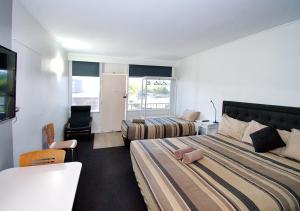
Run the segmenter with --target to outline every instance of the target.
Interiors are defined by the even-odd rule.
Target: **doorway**
[[[103,73],[102,78],[101,109],[102,107],[101,117],[102,131],[104,132],[121,131],[121,122],[125,119],[126,111],[126,101],[127,79],[127,74],[121,74]]]

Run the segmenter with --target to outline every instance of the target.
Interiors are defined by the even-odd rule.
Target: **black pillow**
[[[264,128],[251,134],[250,135],[251,138],[256,152],[265,152],[281,147],[285,146],[285,144],[278,133],[276,129],[272,127],[267,127],[265,128]]]

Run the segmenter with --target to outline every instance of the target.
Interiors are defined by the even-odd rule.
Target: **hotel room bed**
[[[300,161],[285,158],[269,152],[265,153],[255,153],[253,146],[222,135],[217,134],[208,136],[193,136],[148,140],[132,141],[130,149],[133,168],[141,191],[149,210],[273,210],[300,210]],[[233,102],[223,102],[223,113],[242,120],[260,119],[262,123],[282,129],[299,128],[299,121],[300,113],[298,108],[278,107],[250,104],[241,104]],[[204,150],[204,159],[186,165],[175,159],[173,151],[186,146]]]
[[[193,122],[174,117],[162,117],[160,118],[152,118],[146,119],[144,124],[132,123],[132,121],[127,120],[123,120],[121,128],[122,134],[126,145],[129,145],[130,141],[133,140],[149,139],[162,138],[174,137],[194,135],[196,134],[195,126],[195,122]]]
[[[300,163],[296,161],[285,158],[269,153],[260,154],[254,152],[253,147],[243,143],[226,137],[221,135],[213,136],[193,136],[163,139],[135,141],[131,143],[131,153],[133,168],[146,203],[150,210],[253,210],[299,210],[300,196]],[[175,159],[173,151],[186,145],[204,150],[205,156],[201,161],[186,165]]]

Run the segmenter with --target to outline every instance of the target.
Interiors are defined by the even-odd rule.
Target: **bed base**
[[[142,197],[143,195],[144,201],[148,209],[148,211],[159,211],[161,210],[156,202],[156,200],[153,195],[146,181],[143,176],[142,172],[141,172],[137,163],[131,152],[131,160],[133,169],[136,179],[137,182],[141,192]]]
[[[130,142],[133,141],[122,136],[125,147],[129,148],[130,146]]]

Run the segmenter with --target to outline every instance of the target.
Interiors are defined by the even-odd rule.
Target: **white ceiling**
[[[20,0],[27,10],[70,52],[74,52],[105,55],[106,56],[155,59],[177,60],[190,55],[257,32],[300,18],[300,0]]]

